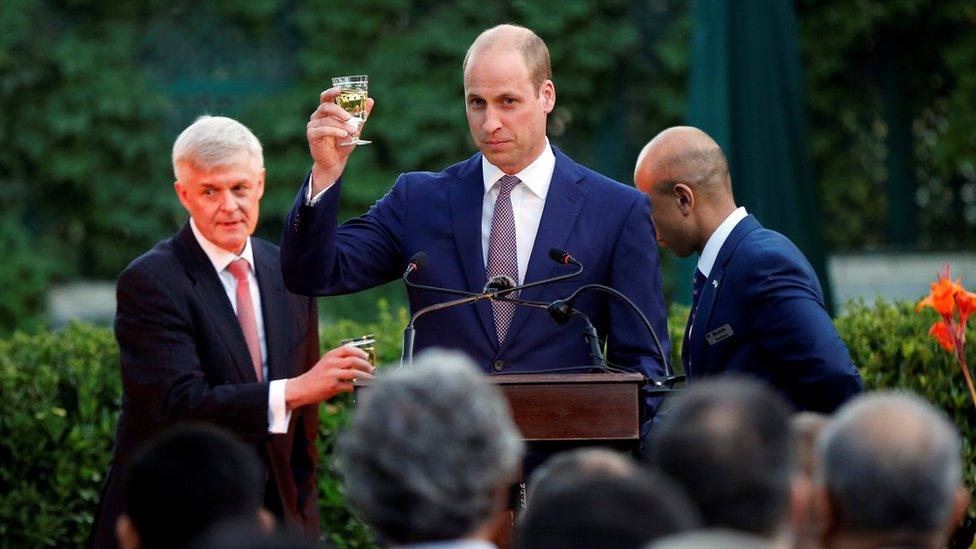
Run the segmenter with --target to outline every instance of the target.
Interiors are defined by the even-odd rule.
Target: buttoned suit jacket
[[[264,323],[269,380],[259,383],[236,315],[214,267],[187,224],[177,233],[131,263],[118,278],[115,335],[119,345],[123,393],[111,466],[95,526],[95,546],[114,545],[114,522],[123,505],[121,474],[132,455],[148,438],[178,422],[206,422],[228,429],[244,441],[253,444],[278,489],[286,523],[313,536],[319,532],[315,482],[317,406],[311,405],[293,410],[286,434],[268,434],[268,381],[295,377],[308,370],[319,358],[316,301],[287,292],[281,279],[278,247],[256,238],[251,239]]]
[[[288,217],[282,240],[282,265],[285,284],[291,291],[306,295],[333,295],[355,292],[399,279],[412,255],[423,250],[430,258],[424,268],[410,276],[418,284],[481,292],[487,280],[482,244],[482,215],[484,192],[481,152],[466,160],[437,173],[419,172],[401,174],[390,191],[364,215],[337,226],[342,180],[313,206],[306,205],[307,179]],[[526,283],[573,271],[574,267],[554,263],[547,254],[554,247],[569,251],[586,266],[580,276],[571,280],[522,290],[519,298],[546,302],[565,297],[585,283],[602,283],[616,288],[632,299],[651,321],[666,353],[668,349],[665,308],[649,200],[640,192],[581,166],[553,147],[556,161],[547,197],[525,276]],[[559,370],[591,364],[588,348],[581,335],[583,323],[576,317],[566,326],[558,326],[543,309],[518,307],[503,343],[499,346],[489,301],[442,310],[420,317],[416,324],[416,349],[437,346],[463,350],[488,373],[515,373]],[[639,319],[623,304],[598,293],[587,293],[575,305],[591,318],[602,338],[609,338],[607,359],[658,380],[664,375],[658,351]],[[411,312],[451,298],[443,294],[407,288]]]
[[[762,227],[754,216],[748,215],[737,224],[722,246],[702,290],[697,311],[686,326],[686,343],[682,349],[682,358],[689,381],[721,374],[740,374],[765,380],[791,402],[796,409],[830,413],[846,400],[862,390],[862,382],[845,345],[838,335],[826,309],[822,290],[814,270],[798,248],[783,235]]]

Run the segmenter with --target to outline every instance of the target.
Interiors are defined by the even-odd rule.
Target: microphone
[[[410,273],[416,270],[421,270],[425,265],[427,261],[428,257],[426,252],[420,251],[413,255],[410,259],[405,273],[404,274],[405,277]]]
[[[570,264],[581,265],[576,259],[572,257],[571,253],[565,250],[558,248],[551,248],[548,253],[549,256],[554,262],[562,264]]]
[[[547,311],[556,323],[564,326],[574,314],[583,314],[574,308],[575,301],[585,292],[591,290],[597,290],[611,295],[622,301],[639,316],[646,330],[651,336],[660,354],[666,377],[664,381],[653,380],[654,385],[658,386],[667,385],[683,380],[684,376],[675,376],[667,356],[659,339],[650,322],[641,310],[627,297],[617,290],[601,284],[593,283],[581,286],[567,298],[554,301],[547,306]]]
[[[408,287],[420,290],[424,290],[452,295],[467,296],[474,296],[480,294],[458,290],[417,284],[410,281],[410,274],[423,268],[427,262],[428,256],[423,250],[412,255],[401,278]]]
[[[408,324],[404,329],[403,340],[403,351],[401,357],[401,366],[412,364],[415,331],[414,324],[419,317],[434,311],[475,302],[484,299],[501,300],[545,309],[547,304],[542,302],[523,300],[505,297],[527,288],[564,280],[578,276],[583,270],[583,265],[564,250],[554,248],[549,251],[549,257],[558,262],[566,264],[572,264],[577,267],[574,271],[546,279],[519,285],[510,277],[502,275],[494,277],[487,282],[481,294],[458,290],[415,284],[409,280],[409,275],[424,266],[426,256],[425,252],[419,252],[412,257],[402,277],[406,285],[411,288],[461,296],[453,300],[432,304],[422,308],[413,314]]]
[[[516,286],[515,281],[511,278],[505,275],[500,275],[492,278],[487,282],[483,290],[483,293],[493,293],[511,289]]]

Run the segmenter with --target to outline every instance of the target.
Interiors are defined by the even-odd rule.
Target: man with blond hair
[[[120,472],[144,441],[173,424],[194,421],[222,426],[254,446],[265,467],[264,503],[285,525],[313,536],[319,531],[315,488],[317,403],[352,388],[353,379],[370,377],[371,368],[362,350],[340,347],[319,358],[316,301],[287,292],[281,279],[277,246],[250,236],[257,225],[265,180],[261,143],[243,124],[225,117],[202,116],[180,134],[173,147],[174,189],[190,218],[177,233],[131,263],[118,278],[115,334],[119,345],[123,394],[113,456],[92,538],[96,547],[113,547],[116,517],[123,505]]]
[[[349,114],[333,103],[339,89],[324,91],[307,127],[307,137],[314,163],[289,216],[282,241],[282,264],[285,282],[292,291],[306,295],[331,295],[361,291],[399,278],[414,255],[424,251],[430,259],[426,267],[410,275],[415,283],[480,293],[488,280],[504,277],[519,285],[573,272],[575,266],[554,264],[548,253],[553,248],[566,249],[585,266],[581,275],[567,282],[531,287],[518,293],[520,299],[548,302],[565,297],[586,283],[599,283],[621,290],[649,319],[668,354],[666,320],[657,250],[643,244],[654,236],[649,203],[639,192],[577,164],[550,143],[546,135],[546,119],[555,106],[556,96],[546,43],[531,30],[513,25],[501,25],[484,31],[471,46],[462,65],[465,106],[470,135],[480,152],[466,160],[437,172],[402,173],[390,191],[362,216],[337,227],[337,214],[343,184],[355,185],[356,174],[343,174],[353,147],[340,145],[350,137]],[[501,374],[571,369],[591,365],[590,348],[582,338],[583,320],[574,316],[566,327],[557,325],[544,311],[499,301],[481,301],[473,306],[445,308],[416,321],[416,349],[439,346],[466,351],[484,372]],[[657,380],[664,376],[662,354],[633,311],[604,294],[586,293],[574,305],[591,318],[601,338],[607,341],[607,360]],[[443,294],[410,288],[408,294],[412,312],[447,299]]]

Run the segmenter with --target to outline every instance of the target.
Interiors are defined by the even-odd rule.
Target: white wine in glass
[[[331,78],[333,86],[339,88],[339,94],[335,99],[335,103],[349,113],[353,117],[348,120],[348,124],[360,128],[367,117],[368,75],[357,75]],[[372,142],[357,138],[352,139],[339,145],[364,145]]]

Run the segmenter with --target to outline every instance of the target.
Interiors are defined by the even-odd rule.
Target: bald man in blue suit
[[[338,145],[357,132],[345,122],[350,116],[333,104],[337,89],[325,91],[306,131],[314,164],[287,221],[282,242],[282,265],[285,283],[294,293],[328,295],[355,292],[397,279],[413,254],[424,250],[430,259],[425,268],[412,275],[421,284],[480,292],[495,270],[496,259],[508,253],[509,277],[520,284],[574,271],[574,266],[556,264],[547,255],[551,247],[565,248],[586,266],[581,275],[573,280],[523,290],[519,298],[549,302],[566,296],[588,281],[610,285],[630,297],[651,321],[667,352],[667,328],[657,251],[645,244],[654,235],[649,200],[636,190],[580,166],[550,144],[545,133],[547,116],[556,103],[546,44],[530,30],[509,24],[486,30],[470,48],[463,67],[466,110],[471,135],[481,152],[437,173],[403,173],[390,191],[363,216],[336,227],[342,174],[352,147]],[[488,373],[515,373],[575,369],[592,363],[578,317],[567,326],[559,326],[541,309],[521,307],[507,314],[489,302],[443,310],[421,318],[416,325],[416,348],[439,346],[464,350]],[[601,337],[607,339],[607,360],[659,380],[664,375],[660,353],[638,318],[622,304],[591,292],[575,304],[592,319]],[[446,295],[409,289],[411,311],[449,299]],[[508,248],[494,245],[499,218],[506,214],[516,245]]]
[[[766,229],[734,201],[727,162],[719,146],[705,133],[692,127],[675,127],[658,134],[640,153],[634,177],[638,188],[651,197],[658,241],[681,257],[699,254],[693,290],[693,303],[682,349],[682,360],[689,383],[710,375],[741,374],[765,380],[793,403],[796,409],[829,413],[862,389],[862,381],[826,310],[822,290],[814,270],[798,248],[782,234]]]

